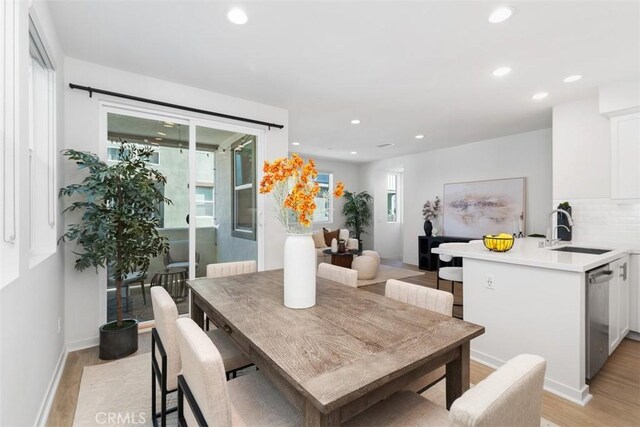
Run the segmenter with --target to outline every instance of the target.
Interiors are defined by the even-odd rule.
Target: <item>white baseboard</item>
[[[585,385],[581,390],[579,390],[545,377],[544,386],[545,390],[553,394],[577,404],[584,406],[591,400],[592,396],[589,392],[589,386]],[[470,359],[493,369],[497,369],[504,365],[507,362],[502,360],[478,351],[471,349]]]
[[[38,416],[36,420],[36,426],[45,426],[48,418],[57,389],[65,367],[68,353],[66,346],[63,346],[54,371],[42,403],[38,412]]]
[[[67,344],[66,347],[67,352],[71,352],[81,350],[92,347],[99,346],[99,336],[89,338],[72,342]]]

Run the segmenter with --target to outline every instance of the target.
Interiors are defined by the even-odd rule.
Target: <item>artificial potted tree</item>
[[[361,235],[365,233],[365,227],[369,226],[372,217],[371,208],[371,204],[373,197],[365,191],[359,193],[355,193],[348,191],[344,191],[344,203],[342,212],[345,217],[345,225],[353,234],[358,241],[359,247],[359,251],[362,251],[362,244]]]
[[[115,280],[117,320],[100,326],[100,359],[115,359],[124,357],[138,350],[137,319],[123,319],[122,298],[122,281],[128,274],[139,272],[144,275],[148,269],[151,259],[166,252],[168,248],[168,240],[157,233],[160,222],[159,207],[162,202],[171,203],[158,188],[167,181],[161,173],[149,167],[146,160],[153,154],[153,148],[124,142],[119,149],[119,161],[112,164],[105,163],[94,154],[69,149],[61,153],[70,160],[75,161],[79,168],[87,170],[87,174],[81,183],[68,185],[60,190],[59,196],[74,197],[63,213],[78,212],[82,215],[79,222],[70,224],[60,240],[75,242],[83,249],[74,253],[79,256],[75,262],[75,269],[81,271],[91,267],[107,268]]]

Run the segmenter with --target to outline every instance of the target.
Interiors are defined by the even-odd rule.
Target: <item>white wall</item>
[[[609,120],[599,113],[598,95],[594,95],[587,98],[556,106],[553,109],[553,199],[595,198],[609,198],[611,193],[611,168],[610,127]]]
[[[86,62],[66,57],[65,68],[66,85],[70,82],[180,104],[283,124],[284,130],[273,129],[266,132],[265,159],[271,159],[286,156],[288,148],[288,114],[286,110],[166,81]],[[77,346],[95,344],[99,326],[104,320],[104,308],[101,303],[99,279],[94,271],[77,272],[73,268],[73,254],[68,253],[74,248],[67,244],[68,260],[65,264],[67,322],[66,326],[67,342]],[[65,88],[64,92],[66,113],[64,147],[99,152],[99,100],[110,98],[97,95],[90,99],[86,92]],[[265,268],[281,268],[285,233],[273,214],[271,199],[265,198]],[[73,164],[66,162],[65,168],[69,175],[66,183],[76,182],[79,178]],[[202,116],[208,120],[212,117]]]
[[[639,79],[630,79],[601,86],[598,93],[586,98],[555,106],[553,110],[553,198],[554,205],[567,200],[571,205],[575,224],[573,231],[573,239],[577,241],[616,244],[628,244],[635,247],[640,240],[640,200],[611,200],[611,134],[609,117],[621,113],[640,109]]]
[[[550,209],[552,201],[551,129],[535,131],[436,150],[369,163],[360,167],[361,188],[374,195],[375,211],[375,225],[372,235],[367,236],[366,246],[384,253],[388,253],[387,246],[394,247],[394,241],[402,240],[402,256],[405,263],[418,264],[418,236],[423,234],[422,206],[426,200],[433,200],[436,195],[443,198],[443,185],[447,183],[517,177],[526,177],[526,233],[544,233],[546,226],[546,215]],[[401,233],[389,229],[381,220],[386,217],[386,202],[384,197],[386,185],[386,171],[403,170],[403,224]],[[441,223],[436,226],[441,229]]]
[[[28,2],[19,2],[19,54],[18,74],[19,108],[16,112],[19,120],[18,161],[18,185],[21,190],[18,194],[18,238],[20,242],[18,249],[18,277],[0,289],[0,426],[20,426],[35,425],[43,415],[42,410],[64,350],[64,330],[58,331],[58,322],[64,322],[63,252],[60,248],[30,269],[29,262],[29,205],[28,194],[24,189],[28,188],[28,140],[29,132],[28,109],[28,67],[29,60],[28,33]],[[32,10],[41,37],[45,39],[46,47],[56,68],[58,97],[57,114],[57,144],[61,146],[63,125],[63,56],[50,20],[47,5],[37,2]],[[62,229],[62,221],[58,218],[58,235]],[[58,178],[57,187],[63,182]]]
[[[334,188],[338,181],[344,182],[346,191],[359,192],[359,184],[358,165],[353,163],[318,158],[314,158],[318,171],[323,172],[329,172],[333,173],[333,182]],[[332,230],[338,228],[344,228],[345,222],[345,218],[342,213],[342,209],[344,204],[344,200],[342,197],[337,199],[333,197],[333,214],[332,221],[328,223],[314,223],[314,229],[318,230],[323,227]]]

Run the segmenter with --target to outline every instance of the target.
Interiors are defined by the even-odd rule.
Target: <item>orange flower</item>
[[[337,185],[333,193],[336,198],[338,198],[342,196],[344,192],[344,185],[342,181],[338,181]]]

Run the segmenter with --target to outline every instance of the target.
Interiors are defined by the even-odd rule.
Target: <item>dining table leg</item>
[[[460,346],[460,349],[458,357],[446,364],[446,408],[449,410],[454,401],[470,388],[470,343],[466,342]]]
[[[198,297],[192,294],[190,312],[191,310],[191,318],[200,328],[204,329],[204,312],[198,303]]]
[[[335,410],[329,414],[324,414],[319,411],[310,401],[306,401],[303,413],[303,423],[305,427],[313,427],[336,426],[340,426],[340,421],[339,410]]]

